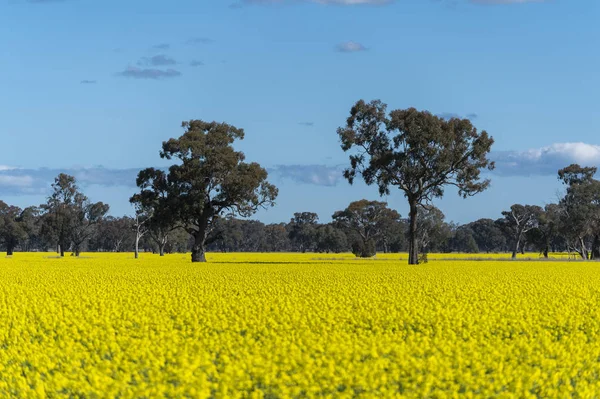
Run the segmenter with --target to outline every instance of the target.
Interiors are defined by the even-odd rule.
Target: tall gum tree
[[[167,178],[168,185],[167,192],[169,206],[175,217],[193,238],[191,262],[206,262],[205,250],[206,242],[214,221],[223,214],[247,217],[255,213],[261,207],[273,206],[278,192],[277,187],[267,182],[267,171],[257,163],[245,163],[245,154],[232,148],[234,141],[244,139],[244,130],[225,123],[209,122],[198,120],[192,120],[181,123],[186,132],[178,138],[172,138],[162,143],[161,158],[179,162],[169,167]]]
[[[352,184],[357,174],[361,175],[367,185],[377,184],[381,195],[389,195],[391,185],[398,188],[403,192],[409,203],[409,264],[418,264],[417,215],[418,207],[429,204],[432,200],[443,196],[445,185],[457,186],[459,195],[465,198],[481,192],[489,186],[489,180],[480,178],[481,169],[493,169],[494,163],[487,158],[494,140],[484,131],[479,132],[468,119],[453,118],[448,120],[438,117],[426,111],[419,111],[414,108],[392,111],[386,115],[387,105],[378,100],[367,103],[361,99],[351,109],[345,125],[337,130],[342,149],[346,152],[350,151],[350,167],[344,171],[344,177]]]

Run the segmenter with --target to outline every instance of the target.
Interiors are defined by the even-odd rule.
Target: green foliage
[[[108,212],[109,206],[101,202],[93,203],[80,191],[76,183],[76,179],[72,176],[61,173],[56,177],[52,186],[53,192],[48,198],[47,203],[40,206],[43,212],[41,233],[46,237],[47,241],[59,245],[62,257],[67,248],[72,244],[74,253],[78,256],[83,244],[95,233],[95,227],[104,217]]]
[[[469,227],[465,226],[460,226],[454,233],[452,240],[452,246],[455,251],[467,253],[475,253],[479,252],[478,246],[473,236],[473,231]]]
[[[503,223],[504,229],[510,234],[513,244],[513,248],[512,257],[515,258],[517,253],[521,247],[521,244],[524,234],[533,229],[537,228],[539,224],[539,219],[543,212],[543,210],[540,206],[515,204],[511,206],[510,211],[503,211],[502,214],[504,216]]]
[[[331,224],[326,224],[318,227],[316,231],[316,250],[319,252],[324,252],[328,253],[331,252],[338,253],[347,251],[349,246],[346,234],[340,229]]]
[[[141,191],[135,194],[130,198],[130,202],[134,205],[138,217],[142,216],[146,218],[144,225],[145,231],[150,237],[154,243],[160,255],[163,256],[169,239],[169,235],[175,230],[182,226],[178,218],[175,198],[171,193],[172,186],[169,181],[166,173],[161,170],[153,168],[148,168],[139,172],[136,182]]]
[[[388,208],[386,202],[371,201],[365,199],[357,201],[351,202],[346,209],[340,211],[336,211],[332,216],[335,225],[355,237],[352,247],[354,255],[365,257],[370,257],[375,255],[376,249],[375,243],[393,228],[394,224],[398,223],[400,219],[400,214],[394,210]]]
[[[450,238],[452,233],[449,226],[445,221],[445,216],[441,210],[434,206],[418,207],[417,216],[417,241],[420,251],[424,252],[441,251],[444,245]]]
[[[390,194],[390,186],[395,186],[404,192],[410,206],[409,263],[418,263],[417,225],[417,206],[429,203],[434,199],[443,196],[445,186],[452,185],[458,188],[459,195],[466,197],[476,194],[486,189],[489,185],[489,179],[481,179],[480,174],[481,169],[493,169],[494,164],[487,158],[494,140],[484,131],[479,132],[468,119],[453,118],[447,121],[426,111],[418,111],[413,108],[391,111],[388,116],[386,112],[387,106],[378,100],[367,103],[361,99],[352,108],[345,126],[338,129],[342,150],[350,152],[350,167],[343,172],[345,177],[351,184],[359,173],[368,185],[376,184],[381,195]]]
[[[256,163],[246,163],[243,152],[233,150],[233,142],[244,138],[244,131],[229,124],[197,120],[181,123],[186,132],[178,138],[172,138],[162,143],[161,158],[179,161],[170,166],[168,173],[158,172],[152,168],[142,171],[138,177],[138,185],[143,191],[149,186],[154,191],[164,192],[164,201],[165,217],[169,220],[179,222],[194,238],[192,249],[192,262],[205,261],[205,243],[216,219],[224,213],[246,217],[250,216],[262,207],[272,206],[278,192],[276,187],[267,182],[267,171]],[[159,191],[153,187],[158,180]]]
[[[28,213],[15,206],[11,206],[0,200],[0,241],[5,247],[8,255],[12,255],[14,248],[21,242],[26,240],[28,236],[27,231],[27,219]]]
[[[479,250],[489,253],[490,252],[496,252],[503,251],[506,246],[506,239],[502,231],[492,219],[480,219],[467,225],[472,232],[472,236],[474,239]]]
[[[357,257],[366,258],[375,256],[376,252],[375,241],[371,239],[365,241],[359,240],[352,242],[352,253]]]
[[[567,187],[565,196],[560,202],[562,233],[566,238],[569,247],[579,253],[583,259],[588,259],[590,247],[586,242],[586,237],[591,236],[593,240],[591,251],[591,258],[600,258],[600,181],[592,178],[598,169],[590,167],[583,167],[573,164],[558,171],[558,176]]]
[[[318,216],[316,213],[308,212],[296,212],[290,221],[289,226],[289,237],[292,243],[299,251],[304,252],[313,250],[316,244],[318,220]]]

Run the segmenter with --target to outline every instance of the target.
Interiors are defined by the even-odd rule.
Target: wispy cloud
[[[168,78],[173,78],[178,77],[182,75],[179,71],[172,69],[168,69],[164,70],[151,68],[144,68],[132,67],[130,66],[123,71],[116,74],[118,76],[135,79],[141,79],[158,80]]]
[[[582,166],[593,166],[600,167],[600,145],[596,145],[579,142],[572,143],[555,143],[544,147],[522,151],[505,151],[493,152],[490,156],[496,163],[496,168],[493,173],[510,176],[549,175],[556,175],[558,170],[573,163],[579,164]]]
[[[174,59],[167,56],[163,54],[159,54],[151,57],[144,57],[138,61],[138,65],[142,66],[165,66],[178,64]]]
[[[461,115],[457,113],[447,112],[445,112],[441,113],[435,114],[440,118],[448,120],[453,118],[457,118],[461,119],[466,118],[472,121],[478,117],[479,116],[475,113],[470,113],[464,116]]]
[[[497,4],[513,4],[534,3],[541,3],[550,2],[547,0],[470,0],[471,3],[488,5]]]
[[[349,41],[338,44],[335,49],[340,52],[350,53],[353,52],[357,52],[366,51],[367,49],[363,44],[356,42],[352,41]]]
[[[558,170],[574,163],[584,166],[594,166],[600,168],[600,145],[596,145],[578,142],[580,143],[557,143],[538,148],[521,151],[492,151],[490,158],[496,163],[496,167],[491,173],[502,176],[556,176]],[[292,180],[297,183],[325,186],[335,186],[343,180],[343,171],[347,165],[277,165],[266,170],[276,178]]]
[[[193,60],[190,62],[190,66],[194,67],[203,66],[205,65],[204,62],[197,60]]]
[[[336,186],[343,178],[343,171],[344,167],[338,166],[316,165],[277,165],[272,168],[267,168],[268,173],[272,174],[276,177],[283,179],[288,179],[298,183],[307,184],[311,184],[323,186]]]
[[[186,44],[190,45],[194,45],[209,44],[214,42],[214,40],[210,38],[206,37],[193,37],[195,38],[191,38],[186,41]]]
[[[55,3],[59,3],[67,1],[68,0],[25,0],[29,3],[36,4],[44,4]]]
[[[285,4],[290,4],[296,2],[311,3],[327,5],[338,5],[342,6],[363,5],[379,5],[390,4],[394,2],[394,0],[243,0],[233,5],[234,7],[244,5],[262,5]]]
[[[61,173],[65,173],[74,176],[80,186],[90,185],[135,187],[135,183],[136,177],[140,169],[135,168],[125,169],[112,169],[100,167],[82,168],[67,168],[63,169],[45,168],[30,169],[5,166],[0,166],[0,194],[9,195],[22,195],[45,194],[49,192],[52,183],[55,177]]]
[[[314,126],[314,122],[300,122],[297,124],[304,126],[310,127]]]
[[[82,80],[81,79],[80,84],[95,84],[98,82],[95,80]]]
[[[158,50],[167,50],[171,48],[170,44],[166,43],[158,43],[160,44],[153,45],[152,48]]]

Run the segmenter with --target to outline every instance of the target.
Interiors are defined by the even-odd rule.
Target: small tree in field
[[[316,243],[318,223],[318,214],[311,212],[296,212],[290,221],[289,226],[289,238],[294,245],[303,253],[312,250]]]
[[[345,210],[335,212],[332,217],[336,225],[346,231],[351,233],[356,239],[352,244],[355,255],[359,257],[371,257],[375,255],[376,242],[379,240],[390,224],[399,222],[400,214],[396,211],[388,208],[386,202],[371,201],[364,199],[357,201],[351,202]]]
[[[532,205],[525,205],[515,204],[511,206],[510,211],[504,211],[502,212],[507,230],[511,236],[513,245],[512,258],[515,259],[520,248],[522,239],[525,234],[533,229],[538,227],[539,218],[543,211],[541,207]]]
[[[558,171],[558,177],[567,188],[564,197],[560,200],[559,205],[561,212],[561,230],[567,241],[570,248],[575,250],[584,259],[600,259],[600,181],[593,178],[597,171],[597,167],[582,167],[577,164],[572,164]]]
[[[214,220],[224,213],[246,217],[255,213],[259,208],[273,205],[278,192],[276,187],[267,182],[267,171],[257,163],[246,163],[244,153],[234,150],[232,145],[235,140],[241,140],[245,137],[243,130],[224,123],[206,122],[199,119],[181,123],[186,132],[180,137],[163,142],[160,157],[169,160],[175,159],[179,162],[170,167],[165,180],[167,208],[193,238],[192,253],[192,262],[206,262],[205,245]]]
[[[169,181],[166,173],[161,170],[153,168],[148,168],[139,172],[136,183],[141,190],[130,198],[130,202],[135,206],[138,226],[141,229],[141,221],[145,227],[141,230],[137,229],[140,236],[147,233],[156,245],[160,256],[164,256],[164,250],[170,235],[173,231],[181,226],[178,220],[176,198],[170,191],[172,187]],[[139,248],[136,252],[136,259],[139,255]]]
[[[79,190],[75,177],[62,173],[57,176],[52,186],[53,190],[46,203],[40,206],[44,212],[42,219],[42,233],[50,242],[56,242],[61,258],[66,250],[72,243],[74,255],[79,256],[81,248],[85,241],[89,239],[95,231],[95,227],[109,211],[109,206],[101,202],[93,203]]]
[[[15,248],[19,243],[27,239],[27,231],[25,223],[25,214],[23,210],[16,206],[11,206],[0,200],[0,242],[3,242],[6,247],[6,252],[8,256],[12,255]]]
[[[149,216],[147,212],[139,205],[135,205],[136,210],[134,219],[132,227],[135,234],[134,249],[134,255],[135,259],[139,259],[139,243],[142,238],[148,231],[148,226]]]
[[[387,105],[378,100],[367,103],[360,99],[351,109],[346,125],[337,130],[343,151],[351,151],[349,168],[344,171],[344,177],[352,184],[357,174],[361,174],[367,185],[378,184],[380,196],[389,194],[391,185],[402,190],[409,203],[409,264],[418,264],[417,213],[419,207],[443,196],[445,185],[457,186],[459,195],[465,197],[474,195],[486,189],[489,185],[489,180],[481,180],[479,172],[483,169],[493,169],[494,164],[487,158],[494,140],[484,131],[479,132],[468,119],[453,118],[446,120],[425,111],[419,111],[413,108],[393,111],[386,115]]]

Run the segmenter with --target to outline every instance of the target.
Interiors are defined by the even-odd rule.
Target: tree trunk
[[[204,241],[205,243],[205,234],[202,232],[197,232],[194,238],[194,243],[192,247],[192,252],[191,256],[192,258],[192,262],[206,262]]]
[[[12,256],[13,254],[14,247],[11,245],[7,245],[7,256]]]
[[[200,262],[206,262],[205,248],[207,237],[210,232],[209,225],[210,220],[214,216],[209,210],[213,209],[209,207],[205,207],[205,211],[197,226],[199,228],[191,233],[194,239],[191,256],[193,263]]]
[[[416,265],[419,263],[418,258],[418,251],[417,228],[417,202],[409,200],[409,204],[410,208],[409,216],[410,220],[409,225],[409,255],[408,264],[412,265]]]
[[[517,254],[519,251],[520,239],[520,235],[519,238],[516,239],[514,249],[513,247],[512,255],[512,259],[516,259],[517,255]]]
[[[64,245],[60,244],[59,244],[58,248],[60,255],[60,257],[64,257]]]
[[[159,244],[159,254],[160,256],[164,256],[165,255],[164,250],[166,243],[163,243]]]
[[[581,248],[581,250],[580,254],[583,259],[588,260],[588,254],[587,249],[585,245],[584,239],[580,237],[579,239]]]
[[[547,244],[546,247],[544,249],[543,254],[544,258],[548,259],[549,251],[549,247]]]
[[[79,257],[80,255],[80,247],[77,245],[75,245],[74,248],[74,253],[76,257]]]
[[[136,234],[135,247],[135,259],[138,259],[139,257],[139,242],[140,238],[139,234]]]

